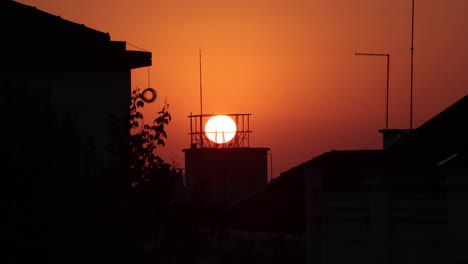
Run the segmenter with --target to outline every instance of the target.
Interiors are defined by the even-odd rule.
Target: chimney
[[[411,129],[379,129],[381,130],[377,130],[383,134],[383,148],[384,150],[388,148],[403,138],[407,135],[413,130]]]

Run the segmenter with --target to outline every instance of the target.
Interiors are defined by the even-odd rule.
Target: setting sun
[[[205,132],[207,137],[212,141],[219,144],[228,142],[233,139],[236,133],[236,125],[234,121],[229,117],[225,115],[218,115],[210,118],[205,126]]]

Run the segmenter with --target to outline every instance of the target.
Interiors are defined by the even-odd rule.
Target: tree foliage
[[[141,252],[139,244],[147,240],[159,216],[155,211],[163,212],[171,198],[171,173],[169,165],[155,153],[158,146],[164,146],[167,138],[165,127],[172,120],[166,103],[149,125],[145,123],[141,111],[146,105],[139,90],[132,91],[129,111],[119,117],[113,117],[110,128],[113,134],[104,163],[99,157],[92,138],[79,132],[76,116],[60,113],[57,106],[51,102],[51,91],[44,91],[39,88],[19,86],[11,83],[0,83],[0,115],[5,126],[0,132],[2,163],[1,173],[4,177],[4,201],[9,229],[4,236],[9,243],[7,263],[23,260],[28,262],[46,259],[47,263],[73,263],[138,263],[134,253]]]
[[[133,241],[132,249],[127,248],[134,256],[143,257],[142,245],[154,239],[155,234],[159,232],[158,227],[163,220],[163,216],[169,208],[173,197],[174,178],[169,164],[156,154],[157,147],[165,147],[167,136],[165,129],[172,119],[168,109],[169,105],[165,102],[161,110],[155,113],[155,117],[150,123],[146,123],[142,111],[148,104],[143,100],[141,91],[137,89],[132,91],[128,119],[113,118],[114,140],[110,147],[115,151],[122,151],[120,160],[129,162],[128,192],[127,223],[129,227],[129,240]],[[142,260],[133,259],[133,263],[137,263]]]
[[[169,104],[165,103],[162,109],[157,113],[157,117],[153,120],[151,124],[145,124],[143,115],[141,112],[146,103],[142,100],[142,93],[137,89],[132,92],[130,107],[130,162],[130,175],[132,186],[137,186],[149,181],[153,174],[158,171],[162,173],[168,172],[169,168],[169,164],[165,163],[162,158],[155,154],[155,151],[158,146],[165,146],[167,137],[165,130],[165,126],[168,125],[171,120],[171,116],[168,110]]]
[[[118,155],[118,160],[128,160],[129,164],[129,184],[133,187],[139,187],[151,181],[155,181],[170,172],[170,165],[163,160],[160,156],[154,153],[158,146],[164,147],[166,143],[167,135],[164,127],[171,121],[171,116],[168,110],[169,104],[165,103],[161,110],[156,113],[156,117],[148,125],[145,121],[142,111],[146,104],[143,99],[141,91],[138,89],[133,90],[131,95],[128,119],[119,117],[113,117],[111,125],[114,137],[111,143],[108,147],[111,152]]]

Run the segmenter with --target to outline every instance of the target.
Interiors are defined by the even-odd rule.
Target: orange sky
[[[158,91],[159,99],[152,110],[159,111],[166,97],[173,120],[167,128],[168,135],[167,146],[158,151],[164,160],[184,168],[183,148],[189,148],[189,113],[200,114],[198,51],[202,49],[203,89],[203,112],[208,114],[223,113],[251,113],[251,147],[270,147],[273,160],[273,176],[332,149],[361,149],[381,147],[381,136],[377,130],[385,127],[386,57],[354,56],[355,52],[378,53],[390,53],[390,81],[389,128],[409,128],[411,20],[411,0],[376,1],[372,0],[239,0],[235,1],[213,0],[98,0],[18,0],[44,11],[110,34],[112,40],[123,41],[152,52],[153,64],[150,68],[150,86]],[[415,0],[413,127],[417,127],[468,93],[468,0]],[[148,68],[133,69],[132,88],[148,88]]]

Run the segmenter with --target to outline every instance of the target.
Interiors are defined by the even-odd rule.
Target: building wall
[[[371,185],[369,190],[357,192],[332,192],[317,188],[317,179],[311,181],[309,177],[317,177],[321,174],[317,171],[308,174],[306,178],[307,190],[306,198],[307,222],[307,263],[343,263],[347,262],[366,263],[447,263],[464,261],[468,260],[466,233],[466,214],[461,204],[468,201],[465,185],[460,183],[466,180],[456,181],[458,184],[448,184],[447,195],[439,192],[422,192],[414,190],[403,192],[397,192],[386,185],[379,184]],[[462,179],[461,175],[468,175],[462,170],[451,172],[452,178]]]
[[[129,160],[109,153],[104,149],[111,141],[112,136],[110,122],[111,113],[121,117],[128,117],[130,98],[130,69],[119,67],[27,67],[0,67],[0,92],[4,89],[15,89],[28,94],[24,103],[21,99],[21,95],[4,105],[0,93],[0,110],[10,114],[6,120],[19,120],[19,122],[5,123],[2,133],[2,142],[8,141],[13,142],[1,152],[11,156],[3,160],[10,164],[1,171],[8,179],[7,204],[13,205],[5,209],[8,216],[7,225],[13,227],[5,234],[6,240],[17,241],[12,256],[23,258],[18,250],[24,248],[34,249],[31,255],[36,259],[45,259],[48,263],[63,262],[64,257],[75,256],[75,262],[86,263],[96,262],[82,259],[100,258],[92,254],[106,255],[108,251],[118,248],[115,243],[127,235],[128,199],[127,188],[129,180]],[[80,138],[74,136],[76,131],[71,131],[72,137],[62,128],[56,134],[52,131],[55,127],[52,123],[41,126],[42,122],[55,121],[48,115],[52,112],[60,118],[68,115],[74,119],[78,135],[85,138],[90,137],[94,144],[94,150],[85,144],[80,144]],[[44,116],[40,111],[30,123],[31,115],[45,107],[49,106],[47,102],[51,104],[52,111],[44,111]],[[43,102],[36,105],[32,102],[37,99]],[[65,140],[69,140],[71,146],[66,146]],[[23,109],[17,112],[14,108]],[[51,135],[60,137],[55,139]]]
[[[185,155],[186,176],[191,190],[209,204],[226,205],[245,198],[254,192],[259,190],[267,184],[267,154],[268,148],[231,148],[213,149],[209,148],[195,149],[184,149]]]
[[[110,132],[110,115],[116,115],[122,117],[128,116],[128,110],[130,99],[130,70],[122,68],[62,67],[42,67],[2,68],[0,72],[0,82],[4,85],[9,85],[13,87],[23,87],[31,93],[42,94],[42,99],[49,100],[57,112],[59,118],[69,115],[76,120],[78,132],[84,136],[91,136],[96,146],[98,160],[106,161],[109,157],[104,150],[105,145],[109,143],[112,136]]]
[[[369,212],[369,201],[367,195],[348,193],[333,193],[315,192],[314,194],[308,193],[306,210],[307,210],[306,236],[307,238],[307,263],[343,263],[347,262],[360,263],[370,263],[371,250]]]

